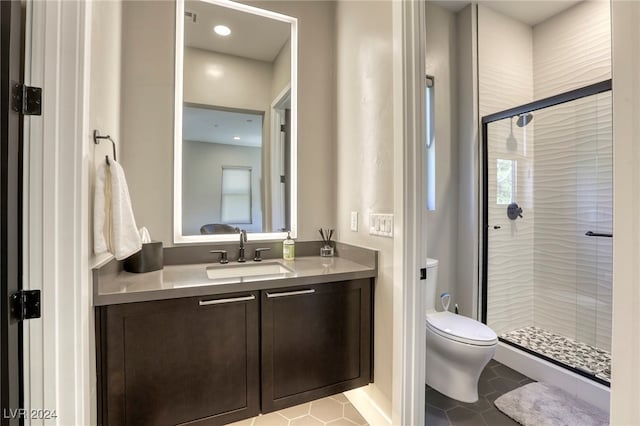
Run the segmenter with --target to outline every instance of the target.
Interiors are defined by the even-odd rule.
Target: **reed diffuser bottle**
[[[334,250],[331,238],[332,238],[334,231],[333,229],[320,229],[319,232],[322,238],[323,244],[320,250],[320,256],[325,257],[334,257]]]

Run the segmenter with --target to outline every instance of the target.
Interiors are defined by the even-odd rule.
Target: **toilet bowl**
[[[498,342],[497,334],[487,326],[473,319],[446,311],[438,313],[435,309],[436,302],[437,260],[427,259],[427,303],[426,326],[426,382],[430,387],[451,398],[464,402],[472,403],[478,401],[478,379],[483,369],[494,355]]]

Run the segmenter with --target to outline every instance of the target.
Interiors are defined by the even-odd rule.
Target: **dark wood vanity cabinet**
[[[100,307],[97,312],[98,332],[98,376],[100,389],[99,422],[104,425],[173,425],[193,421],[200,425],[220,425],[256,415],[260,412],[259,353],[259,291],[219,296],[175,299]]]
[[[269,412],[368,384],[371,376],[371,282],[367,279],[264,291],[261,295],[262,363],[262,413]]]
[[[103,306],[96,308],[98,392],[98,423],[102,425],[173,425],[185,423],[200,425],[221,425],[344,391],[369,383],[371,376],[372,279],[357,280],[250,292]]]

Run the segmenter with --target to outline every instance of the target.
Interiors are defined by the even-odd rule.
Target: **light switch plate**
[[[357,232],[358,230],[358,213],[357,211],[353,211],[351,212],[350,221],[350,227],[351,231]]]
[[[385,214],[369,213],[369,234],[374,235],[386,237],[393,237],[393,214]]]

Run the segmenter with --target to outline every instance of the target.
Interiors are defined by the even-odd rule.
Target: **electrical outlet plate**
[[[351,212],[350,221],[350,227],[351,231],[357,232],[358,230],[358,213],[357,211],[353,211]]]
[[[374,235],[392,238],[393,236],[393,214],[384,214],[370,213],[369,218],[369,234]]]

